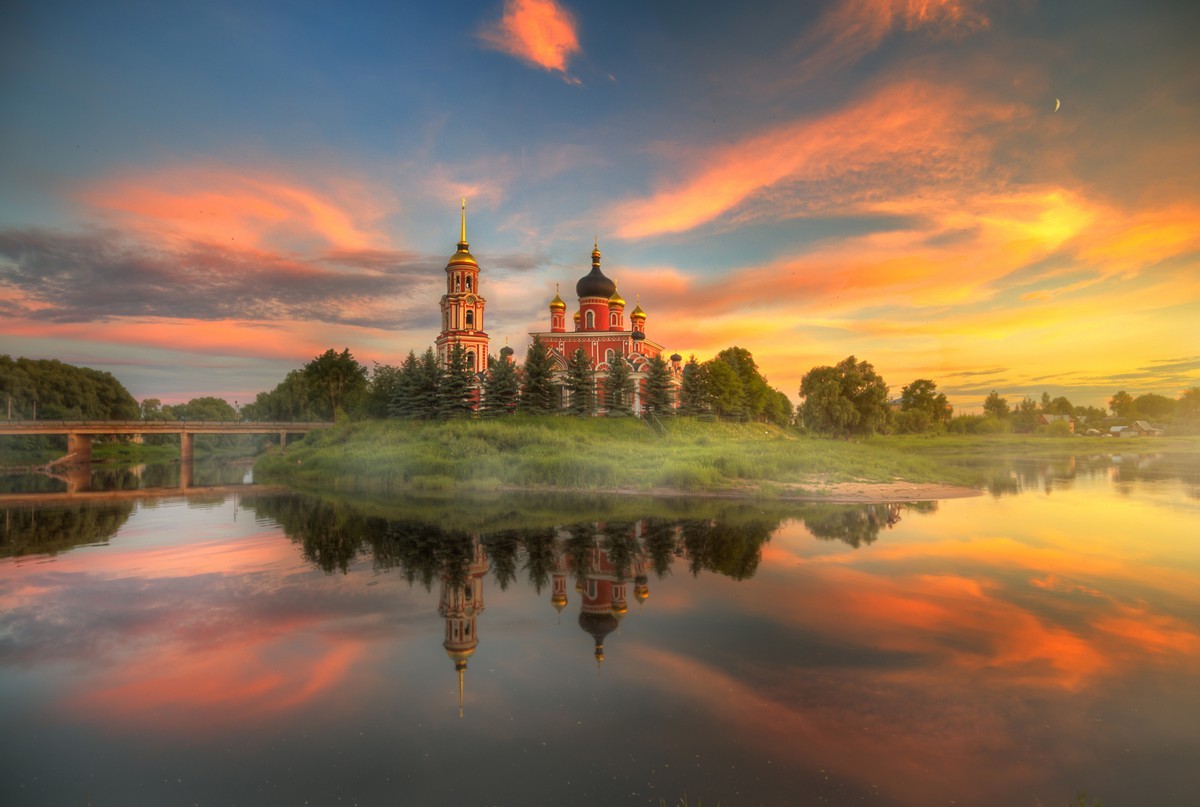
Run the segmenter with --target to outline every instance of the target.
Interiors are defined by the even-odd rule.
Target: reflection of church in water
[[[574,589],[580,596],[579,626],[593,641],[593,655],[599,668],[605,657],[604,640],[618,628],[629,610],[628,603],[629,583],[633,584],[633,597],[641,604],[649,597],[648,574],[650,563],[642,538],[642,521],[632,526],[632,552],[620,562],[615,559],[613,549],[606,545],[603,524],[597,524],[585,547],[574,541],[568,549],[566,533],[560,533],[555,542],[555,558],[550,587],[550,604],[561,614],[569,605],[569,578],[575,577]],[[478,617],[484,611],[483,580],[491,567],[480,536],[473,535],[471,559],[461,580],[452,580],[443,575],[438,612],[445,620],[445,638],[443,646],[458,676],[459,715],[463,715],[463,699],[467,666],[479,643]],[[675,531],[675,541],[680,539],[678,527]]]

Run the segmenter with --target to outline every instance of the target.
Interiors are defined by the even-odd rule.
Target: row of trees
[[[953,408],[931,379],[918,379],[903,387],[898,401],[888,401],[888,386],[869,363],[851,356],[834,366],[815,367],[803,377],[799,391],[802,401],[798,414],[799,424],[813,431],[845,437],[884,432],[912,433],[947,430],[963,433],[1030,432],[1042,430],[1070,433],[1071,427],[1064,421],[1055,422],[1053,417],[1044,425],[1042,416],[1067,416],[1076,422],[1076,430],[1105,425],[1110,413],[1096,406],[1074,406],[1065,396],[1053,397],[1044,392],[1039,401],[1027,396],[1013,406],[994,389],[984,401],[982,415],[953,415]],[[1142,417],[1159,424],[1170,424],[1175,432],[1200,432],[1200,386],[1187,389],[1176,401],[1153,392],[1135,397],[1121,390],[1108,401],[1112,415],[1127,421]]]

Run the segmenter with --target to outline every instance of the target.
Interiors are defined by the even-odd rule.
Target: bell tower
[[[480,267],[469,250],[466,233],[465,197],[462,204],[460,240],[445,269],[447,283],[446,292],[441,299],[442,328],[435,342],[438,355],[443,364],[447,364],[454,346],[461,345],[466,353],[471,371],[477,373],[486,370],[488,355],[488,336],[484,329],[484,314],[486,301],[480,294],[479,281]]]

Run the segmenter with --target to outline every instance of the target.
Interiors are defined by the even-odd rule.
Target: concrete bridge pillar
[[[68,493],[77,493],[86,491],[90,489],[91,477],[91,462],[84,464],[75,464],[68,469],[66,480]]]
[[[280,431],[280,441],[281,453],[286,453],[287,433],[284,431]]]
[[[72,460],[78,463],[90,463],[92,459],[92,440],[90,435],[72,433],[68,433],[67,438],[67,453],[71,456]]]
[[[193,460],[190,458],[180,460],[180,489],[187,489],[193,487]]]
[[[180,457],[181,463],[190,463],[193,457],[194,449],[194,435],[186,432],[181,432],[180,437]]]

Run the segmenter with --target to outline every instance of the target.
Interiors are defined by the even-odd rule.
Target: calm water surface
[[[995,464],[989,494],[972,499],[870,506],[503,497],[428,500],[349,500],[247,490],[101,502],[4,502],[0,556],[0,802],[7,805],[540,804],[702,804],[1068,805],[1082,789],[1109,805],[1195,805],[1200,790],[1200,461],[1183,458],[1105,457]]]

